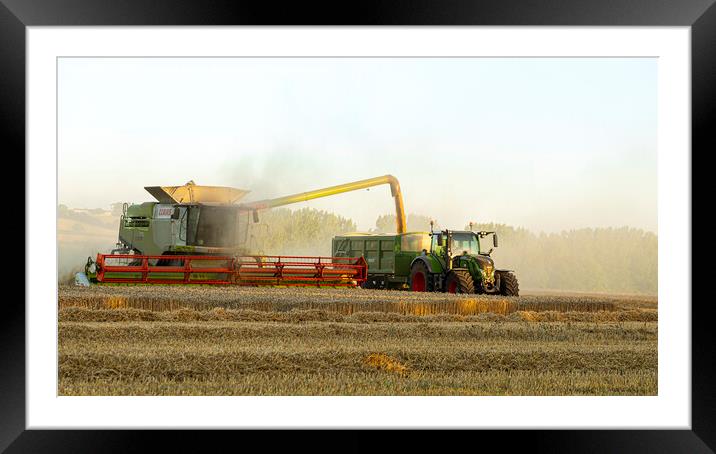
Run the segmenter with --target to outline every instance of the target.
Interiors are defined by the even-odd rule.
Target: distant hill
[[[83,270],[88,257],[95,257],[98,252],[110,252],[117,242],[119,215],[115,214],[108,210],[96,209],[72,209],[60,204],[58,208],[57,230],[58,250],[58,278],[60,282],[72,281],[75,272]]]

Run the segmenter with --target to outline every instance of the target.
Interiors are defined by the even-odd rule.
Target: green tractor
[[[474,293],[497,294],[508,296],[519,296],[518,280],[512,270],[495,270],[494,262],[490,255],[494,249],[484,252],[481,248],[481,240],[491,234],[493,247],[498,247],[498,239],[495,232],[482,231],[478,232],[466,231],[443,230],[439,232],[431,232],[430,252],[425,249],[411,262],[408,286],[413,291],[440,291],[452,293]]]

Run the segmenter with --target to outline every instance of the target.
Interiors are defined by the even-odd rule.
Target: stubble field
[[[90,288],[59,287],[59,395],[657,395],[657,297],[535,293],[513,298],[350,289],[135,286],[94,286]]]

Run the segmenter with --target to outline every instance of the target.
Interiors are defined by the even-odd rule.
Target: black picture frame
[[[692,150],[714,150],[714,136],[708,120],[715,104],[716,48],[716,7],[713,0],[664,1],[660,0],[623,0],[612,2],[592,0],[556,0],[539,2],[522,0],[452,1],[422,0],[383,2],[373,0],[343,4],[294,2],[279,6],[271,2],[172,0],[145,1],[131,0],[0,0],[0,110],[5,156],[25,156],[25,90],[26,26],[232,25],[446,25],[617,26],[691,26],[692,100]],[[503,448],[525,441],[531,450],[609,452],[712,452],[716,449],[714,373],[714,332],[706,300],[692,306],[692,430],[545,430],[537,436],[529,431],[518,431],[508,434],[497,430],[463,434],[457,439],[450,435],[451,443],[479,441],[480,448],[495,442]],[[164,431],[160,432],[103,430],[59,431],[25,430],[25,309],[13,298],[6,298],[0,330],[1,365],[0,370],[0,448],[12,452],[60,451],[65,452],[127,451],[141,449],[138,438],[150,438],[167,448],[178,445],[186,448],[198,435],[190,432]],[[373,443],[360,435],[339,433],[344,442],[340,449],[372,449]],[[385,437],[406,450],[413,443],[425,447],[423,436],[391,436]],[[301,441],[304,435],[294,433],[289,437],[271,437],[291,444]],[[231,433],[224,432],[207,437],[224,444]],[[695,278],[709,271],[692,267]]]

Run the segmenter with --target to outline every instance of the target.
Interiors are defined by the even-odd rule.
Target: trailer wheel
[[[474,281],[468,271],[461,270],[453,270],[448,275],[446,279],[446,291],[449,293],[475,293]]]
[[[433,292],[433,282],[427,267],[422,261],[417,261],[411,269],[409,284],[411,291],[422,292]]]
[[[501,271],[500,274],[500,294],[506,296],[519,296],[519,288],[518,281],[516,277],[513,273],[509,272]]]
[[[370,280],[365,280],[360,286],[361,288],[366,289],[375,289],[376,287],[374,283]]]

